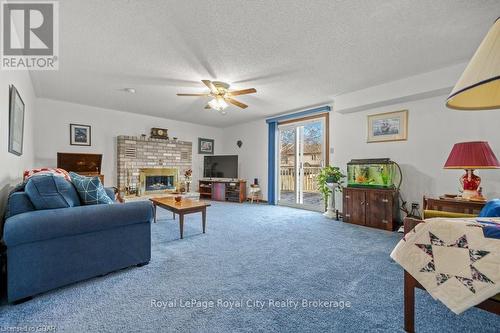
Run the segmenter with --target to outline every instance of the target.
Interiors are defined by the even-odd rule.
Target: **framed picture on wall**
[[[214,154],[214,139],[198,138],[198,153],[201,154]]]
[[[87,125],[74,124],[70,124],[70,145],[87,146],[91,146],[91,126]]]
[[[408,110],[403,110],[399,111],[379,114],[368,115],[368,136],[367,141],[368,143],[377,142],[398,141],[407,140],[408,130]]]
[[[23,152],[24,119],[25,109],[25,105],[19,93],[13,84],[9,87],[10,89],[9,114],[9,144],[8,151],[13,154],[21,156]]]

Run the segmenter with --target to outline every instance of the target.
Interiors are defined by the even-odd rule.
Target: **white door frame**
[[[326,141],[327,137],[326,132],[329,125],[324,117],[309,119],[281,125],[278,124],[278,130],[277,169],[278,173],[277,178],[277,204],[280,205],[311,210],[323,211],[323,208],[304,204],[303,198],[304,170],[303,164],[304,144],[304,130],[303,126],[310,123],[321,122],[323,129],[322,134],[323,138],[322,151],[322,160],[319,165],[324,166],[327,152],[326,149],[327,146]],[[295,203],[285,202],[281,201],[281,180],[280,173],[281,153],[280,144],[281,139],[280,130],[296,128],[295,135],[295,155],[294,159],[295,163]]]

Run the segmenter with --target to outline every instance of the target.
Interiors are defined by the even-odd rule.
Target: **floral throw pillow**
[[[34,175],[49,174],[51,174],[55,176],[60,176],[65,178],[66,180],[71,181],[69,174],[66,170],[59,168],[35,168],[37,169],[26,170],[24,171],[23,176],[23,180],[25,181]]]
[[[113,200],[107,195],[105,190],[98,176],[90,177],[82,176],[73,172],[69,172],[72,182],[76,188],[81,200],[84,205],[107,204],[112,204]]]

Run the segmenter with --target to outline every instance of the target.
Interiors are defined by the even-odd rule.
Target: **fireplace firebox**
[[[140,183],[139,194],[158,193],[164,192],[175,191],[177,187],[178,173],[178,168],[148,168],[146,169],[139,169],[139,177]]]
[[[145,191],[149,191],[170,190],[175,189],[174,182],[174,177],[172,176],[146,176]]]

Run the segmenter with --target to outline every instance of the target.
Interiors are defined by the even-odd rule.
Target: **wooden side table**
[[[442,197],[440,198],[426,198],[424,195],[423,202],[423,210],[429,210],[442,211],[455,213],[468,214],[478,215],[486,203],[486,202],[463,200],[465,199],[447,198]]]
[[[254,200],[256,200],[258,204],[260,202],[260,198],[261,192],[260,186],[250,186],[249,190],[249,194],[248,198],[253,204]]]

